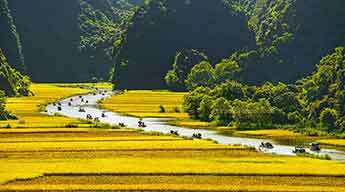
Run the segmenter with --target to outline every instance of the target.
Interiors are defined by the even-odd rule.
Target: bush
[[[163,105],[160,105],[159,108],[160,108],[159,112],[161,113],[165,113],[166,111]]]
[[[336,112],[335,110],[328,108],[327,108],[323,110],[320,115],[320,121],[322,128],[329,132],[334,130],[336,126],[336,122],[338,118],[337,110]]]
[[[212,106],[212,110],[211,115],[210,117],[214,120],[217,125],[222,126],[226,126],[230,124],[233,119],[233,116],[231,112],[231,108],[230,103],[224,98],[222,97],[215,100]]]
[[[209,121],[211,120],[210,116],[212,111],[213,98],[207,95],[205,95],[200,103],[200,107],[198,108],[199,118],[201,120],[205,121]]]
[[[174,107],[173,111],[176,113],[181,113],[181,111],[179,107]]]

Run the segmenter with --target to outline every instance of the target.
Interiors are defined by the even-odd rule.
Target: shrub
[[[179,107],[174,107],[173,111],[176,113],[181,113],[181,111]]]
[[[321,125],[325,130],[329,132],[335,129],[336,125],[337,124],[335,124],[338,118],[337,110],[336,112],[335,110],[328,108],[327,108],[323,110],[320,115],[320,121]]]
[[[159,112],[161,113],[165,113],[166,111],[163,105],[160,105],[159,108],[160,108]]]

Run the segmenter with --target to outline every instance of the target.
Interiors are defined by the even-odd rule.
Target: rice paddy
[[[345,139],[322,139],[324,140],[320,140],[318,141],[322,144],[334,146],[341,147],[345,147]]]
[[[85,93],[90,90],[75,87],[39,84],[35,84],[31,87],[36,96],[24,98],[10,98],[8,106],[20,119],[13,122],[12,128],[0,129],[0,191],[285,191],[345,191],[345,164],[341,162],[321,160],[302,157],[293,157],[263,154],[242,146],[221,145],[208,140],[194,140],[168,135],[145,133],[131,129],[99,129],[83,127],[79,120],[62,117],[50,117],[40,113],[40,106],[65,96]],[[113,100],[118,96],[113,97],[104,103],[117,102],[109,107],[130,115],[149,116],[158,116],[179,117],[185,114],[173,111],[176,106],[181,107],[181,100],[183,93],[162,92],[164,96],[159,96],[160,92],[130,91],[129,95],[121,95],[122,98]],[[277,135],[288,134],[274,131],[263,131],[259,134]],[[67,128],[63,125],[71,122],[77,123],[79,128]],[[159,105],[164,105],[167,112],[163,115],[158,113]],[[142,97],[141,94],[148,94],[153,98]],[[138,106],[134,111],[131,102]],[[20,120],[25,120],[25,124],[19,124]]]
[[[0,127],[25,128],[41,128],[64,127],[70,124],[82,124],[80,121],[73,119],[62,117],[57,116],[53,117],[42,114],[43,107],[47,104],[68,96],[75,95],[84,94],[91,91],[88,89],[83,89],[75,87],[61,87],[56,84],[34,84],[30,86],[30,90],[33,94],[33,96],[26,97],[22,97],[8,98],[6,105],[7,110],[11,112],[18,117],[18,120],[0,121]]]
[[[181,118],[185,118],[189,116],[185,113],[184,114],[182,108],[183,98],[186,93],[181,92],[159,91],[140,91],[127,91],[120,95],[115,96],[108,99],[103,102],[102,105],[103,108],[122,113],[132,116],[141,117],[158,117]],[[160,106],[164,107],[164,112],[161,111]]]
[[[211,141],[197,140],[185,140],[177,137],[160,135],[154,136],[141,133],[131,130],[117,129],[119,130],[75,129],[55,129],[50,132],[45,129],[35,131],[31,129],[12,129],[1,130],[0,138],[0,191],[34,190],[90,190],[95,191],[107,190],[111,191],[122,190],[188,190],[187,186],[196,191],[201,190],[207,190],[211,191],[220,190],[237,191],[233,189],[254,191],[259,189],[265,191],[275,191],[273,186],[285,185],[284,189],[302,191],[342,190],[345,186],[343,182],[345,175],[345,164],[333,161],[316,160],[308,158],[277,156],[265,155],[244,147],[238,146],[218,145]]]

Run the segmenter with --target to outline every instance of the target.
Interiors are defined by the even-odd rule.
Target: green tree
[[[238,75],[241,70],[240,66],[239,65],[235,60],[227,59],[223,59],[222,61],[215,66],[215,71],[216,79],[217,83],[220,83],[225,82],[231,80],[236,80],[238,79]]]
[[[184,97],[184,104],[183,102],[184,111],[188,113],[189,114],[191,118],[198,119],[199,117],[199,112],[200,104],[204,96],[208,94],[210,90],[208,89],[210,88],[201,87],[199,87],[192,91]]]
[[[230,124],[233,118],[232,115],[230,103],[225,99],[226,98],[221,97],[217,99],[216,99],[213,104],[212,107],[211,118],[215,121],[217,125],[222,126],[226,126]]]
[[[334,130],[336,126],[336,122],[338,118],[338,115],[336,110],[328,108],[325,108],[321,113],[320,118],[320,122],[322,127],[329,132]]]
[[[165,81],[168,86],[172,89],[174,90],[179,88],[180,84],[179,83],[180,80],[178,76],[175,71],[176,70],[169,70],[165,77]]]
[[[191,90],[192,90],[200,86],[208,87],[212,87],[214,85],[215,81],[215,72],[213,68],[210,63],[206,61],[202,61],[201,63],[194,66],[188,76],[185,82],[188,89]]]
[[[240,83],[235,81],[228,81],[225,83],[223,83],[215,87],[211,92],[211,94],[217,97],[223,97],[231,101],[237,99],[244,100],[246,97],[246,87]]]
[[[234,113],[234,119],[239,127],[242,128],[253,128],[251,127],[260,128],[266,128],[272,125],[272,115],[273,111],[272,107],[268,101],[264,99],[262,99],[258,101],[242,101],[238,100],[234,101],[233,105]]]
[[[212,111],[213,99],[211,96],[205,95],[202,99],[201,104],[200,102],[200,107],[198,109],[199,119],[203,121],[209,121],[211,120],[210,116]]]

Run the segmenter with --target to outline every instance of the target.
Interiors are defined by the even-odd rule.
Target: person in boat
[[[59,101],[58,104],[60,107],[62,105]]]
[[[178,131],[171,130],[170,133],[170,134],[174,135],[179,136],[179,135]]]
[[[141,122],[139,125],[139,127],[144,127],[142,128],[146,127],[146,126],[144,122]]]
[[[68,106],[71,106],[73,104],[70,102],[69,101]]]
[[[89,103],[88,99],[87,101],[86,99],[86,103]]]
[[[314,142],[310,144],[310,150],[312,151],[316,151],[317,152],[321,150],[320,143],[316,142]]]
[[[81,108],[80,107],[79,112],[83,113],[86,112],[85,109]]]
[[[94,118],[89,114],[88,113],[86,117],[88,120],[92,120]]]
[[[138,122],[138,127],[142,127],[142,126],[144,123],[141,118],[140,118]]]
[[[73,100],[73,98],[71,98],[70,101],[71,103]]]
[[[84,102],[84,99],[82,97],[81,102]]]
[[[119,123],[119,126],[121,127],[125,127],[127,126],[123,123]]]
[[[82,98],[82,96],[79,96],[79,98]]]
[[[58,111],[62,111],[62,107],[60,106],[57,107]]]
[[[194,133],[192,137],[198,139],[202,139],[202,134],[200,133]]]
[[[307,151],[303,148],[305,147],[298,146],[297,145],[293,151],[293,153],[297,153],[295,154],[300,153],[304,153]]]
[[[101,116],[103,117],[101,118],[105,118],[106,116],[104,112],[103,112]]]
[[[259,147],[259,148],[272,149],[274,148],[273,144],[269,142],[261,142],[260,146]]]

